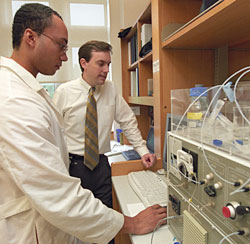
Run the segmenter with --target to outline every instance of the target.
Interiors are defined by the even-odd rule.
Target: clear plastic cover
[[[236,86],[231,85],[210,87],[205,89],[205,91],[195,94],[192,89],[171,90],[171,130],[172,132],[214,147],[218,149],[226,151],[229,153],[249,159],[250,153],[250,82],[243,82],[245,83],[240,83]]]

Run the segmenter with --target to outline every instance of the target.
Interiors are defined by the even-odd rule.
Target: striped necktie
[[[91,170],[93,170],[97,165],[99,161],[99,157],[98,138],[98,131],[97,118],[96,101],[94,97],[94,95],[95,87],[91,87],[90,89],[86,107],[86,112],[85,133],[85,147],[84,164]]]

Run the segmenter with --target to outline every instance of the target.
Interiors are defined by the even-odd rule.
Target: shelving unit
[[[148,130],[148,111],[151,106],[154,108],[154,117],[155,151],[158,158],[162,158],[165,133],[165,122],[166,114],[171,112],[171,90],[178,89],[185,89],[193,87],[197,84],[202,84],[205,86],[212,86],[216,84],[222,84],[227,77],[246,66],[250,66],[250,0],[220,0],[210,9],[200,13],[200,8],[202,4],[202,0],[151,0],[149,5],[139,18],[126,38],[121,39],[122,59],[123,93],[124,97],[130,105],[139,105],[141,109],[141,114],[138,118],[138,123],[144,137]],[[140,51],[140,29],[143,22],[147,22],[152,24],[152,52],[130,65],[128,61],[128,43],[132,35],[137,32],[138,36],[138,46]],[[136,97],[130,97],[130,72],[137,68],[139,70],[140,82],[140,96]],[[153,75],[154,89],[154,93],[152,97],[146,95],[145,86],[145,80]],[[130,243],[128,235],[120,235],[116,238],[117,244]],[[241,80],[250,82],[250,75],[249,73]],[[180,115],[184,112],[180,110]]]
[[[171,96],[170,91],[174,89],[184,89],[193,87],[197,84],[202,84],[205,86],[212,86],[216,84],[220,84],[230,75],[236,71],[246,66],[250,65],[250,0],[229,0],[219,1],[213,7],[206,11],[200,13],[200,8],[203,0],[151,0],[151,2],[139,17],[129,34],[125,38],[121,39],[122,59],[123,95],[127,102],[132,106],[140,106],[141,110],[141,115],[137,117],[139,126],[145,139],[150,123],[148,116],[149,107],[154,107],[155,151],[158,157],[162,157],[165,132],[165,122],[166,114],[171,112]],[[137,32],[138,50],[141,50],[140,37],[140,31],[143,23],[152,23],[152,44],[153,50],[149,54],[130,65],[128,61],[128,42],[133,35]],[[139,96],[135,97],[131,97],[130,93],[131,89],[130,84],[130,72],[135,70],[137,67],[139,74]],[[153,77],[154,86],[153,91],[153,96],[147,96],[147,79]],[[250,75],[246,75],[244,79],[249,81]],[[174,26],[179,26],[179,28],[172,30]]]
[[[242,43],[249,40],[250,33],[249,24],[250,20],[249,9],[249,1],[227,1],[218,1],[218,5],[211,9],[206,13],[197,18],[184,28],[182,28],[162,43],[162,47],[167,48],[217,48],[222,46],[226,44],[229,46],[234,46],[235,44]]]
[[[138,19],[126,37],[121,39],[121,46],[122,54],[121,52],[122,64],[122,75],[123,81],[122,86],[123,92],[123,96],[130,106],[140,106],[140,114],[137,118],[140,131],[141,130],[143,138],[146,139],[149,128],[152,122],[149,116],[151,110],[154,105],[154,96],[148,96],[147,83],[147,79],[153,78],[152,67],[152,57],[153,53],[152,51],[143,57],[144,58],[139,57],[139,52],[142,48],[141,41],[141,29],[143,24],[151,24],[151,2],[145,10]],[[137,55],[138,59],[130,65],[129,48],[129,43],[131,39],[137,33]],[[136,70],[138,69],[139,80],[138,87],[139,93],[136,97],[131,95],[131,82],[130,73]]]

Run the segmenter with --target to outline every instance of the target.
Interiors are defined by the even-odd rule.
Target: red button
[[[231,213],[229,208],[225,206],[222,208],[222,210],[224,217],[229,218],[231,217]]]

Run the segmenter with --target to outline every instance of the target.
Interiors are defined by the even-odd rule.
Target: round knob
[[[229,218],[235,218],[236,214],[236,212],[234,208],[232,208],[234,207],[230,205],[228,206],[224,206],[222,209],[222,210],[224,217]]]
[[[236,209],[237,214],[240,215],[244,215],[250,213],[250,207],[248,206],[238,206]]]
[[[213,180],[214,176],[213,173],[210,173],[206,175],[206,179],[209,180]]]
[[[221,182],[218,182],[214,184],[215,189],[219,190],[220,188],[221,190],[223,186]]]

